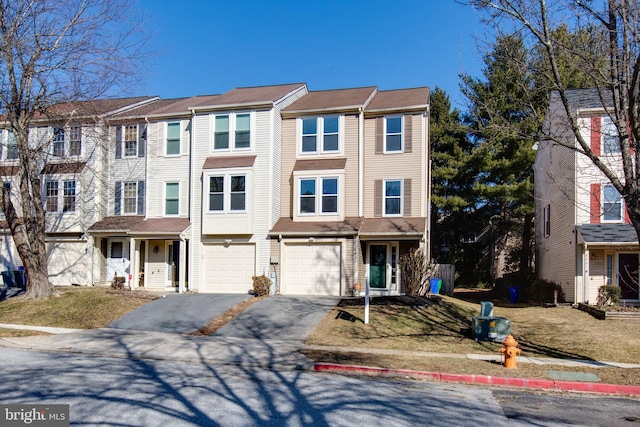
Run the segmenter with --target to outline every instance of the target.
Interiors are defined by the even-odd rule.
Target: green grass
[[[364,310],[361,300],[344,300],[327,315],[309,338],[306,344],[345,347],[336,351],[304,351],[315,361],[441,372],[504,376],[521,376],[544,379],[550,369],[596,373],[603,382],[640,385],[640,369],[598,368],[561,368],[557,366],[519,363],[516,371],[503,369],[502,364],[464,359],[382,355],[349,352],[349,347],[395,349],[442,353],[466,354],[471,353],[498,355],[501,344],[490,342],[477,342],[470,336],[471,318],[479,313],[479,304],[449,297],[419,302],[408,297],[372,298],[369,325],[363,324]],[[508,318],[512,324],[512,333],[518,342],[523,356],[565,358],[631,363],[640,363],[637,355],[640,348],[640,320],[598,320],[586,313],[567,306],[550,308],[519,305],[498,304],[494,310],[494,315]]]

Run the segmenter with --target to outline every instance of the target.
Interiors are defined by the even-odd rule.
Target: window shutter
[[[375,152],[377,154],[382,154],[384,151],[383,145],[384,143],[384,128],[383,117],[378,117],[375,122],[376,124],[376,129]]]
[[[145,181],[138,181],[137,186],[137,211],[138,215],[144,215],[145,213]]]
[[[118,159],[122,158],[122,126],[118,125],[116,128],[116,141],[115,154],[115,158]]]
[[[114,215],[121,215],[121,192],[122,182],[118,180],[115,184],[115,200]]]
[[[147,132],[147,125],[145,124],[143,125],[139,125],[138,140],[138,157],[145,157],[146,150]]]
[[[601,155],[601,117],[591,117],[591,134],[590,136],[591,140],[591,148],[595,155]]]
[[[590,193],[590,223],[595,224],[600,223],[601,211],[601,184],[595,183],[591,184]]]
[[[383,190],[383,180],[375,180],[374,185],[374,217],[382,217],[382,212],[383,196],[382,192]]]
[[[405,126],[404,133],[404,153],[412,153],[412,115],[404,115],[404,128]]]
[[[403,197],[404,197],[403,206],[403,216],[411,216],[411,194],[412,186],[411,188],[412,180],[410,179],[406,179],[405,178],[403,188],[404,192]]]

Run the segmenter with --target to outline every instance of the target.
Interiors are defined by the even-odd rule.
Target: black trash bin
[[[2,271],[1,273],[5,287],[15,287],[14,276],[13,271]]]
[[[26,274],[23,269],[22,266],[19,270],[15,271],[14,270],[15,283],[17,287],[24,288],[26,285]]]

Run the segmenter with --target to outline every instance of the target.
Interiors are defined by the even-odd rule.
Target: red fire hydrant
[[[514,339],[512,335],[508,335],[508,336],[503,343],[503,347],[499,351],[504,354],[504,367],[508,369],[517,369],[516,362],[516,356],[520,354],[521,350],[517,348],[518,342]]]

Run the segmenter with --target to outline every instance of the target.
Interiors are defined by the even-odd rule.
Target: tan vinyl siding
[[[344,135],[343,139],[344,149],[344,155],[347,159],[345,170],[345,208],[344,217],[354,217],[358,216],[358,191],[359,185],[358,166],[358,154],[359,150],[358,145],[358,129],[359,115],[346,115],[344,118]]]
[[[411,121],[411,152],[388,154],[377,153],[377,128],[376,123],[381,118],[365,118],[365,146],[364,207],[364,217],[374,217],[381,213],[381,207],[382,199],[376,195],[376,182],[386,179],[403,179],[405,184],[405,194],[410,196],[410,205],[405,205],[405,210],[411,210],[406,216],[411,216],[415,217],[424,216],[422,207],[423,203],[421,195],[426,194],[426,184],[422,182],[424,175],[424,155],[422,142],[423,138],[422,131],[422,115],[405,115],[405,135],[407,126],[406,121]]]

